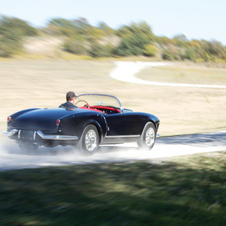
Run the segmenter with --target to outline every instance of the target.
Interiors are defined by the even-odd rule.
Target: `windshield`
[[[120,101],[115,97],[110,95],[100,94],[81,94],[76,98],[75,105],[79,107],[81,107],[87,104],[91,106],[98,106],[113,107],[119,109],[121,113],[122,111],[122,107]]]

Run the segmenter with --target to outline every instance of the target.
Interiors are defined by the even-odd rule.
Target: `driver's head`
[[[70,102],[75,100],[76,96],[77,97],[74,92],[70,91],[66,94],[66,98],[67,102],[70,101]]]

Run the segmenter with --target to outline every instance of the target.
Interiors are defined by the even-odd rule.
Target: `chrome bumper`
[[[61,135],[47,135],[43,133],[39,130],[38,129],[37,133],[42,139],[51,140],[77,140],[78,138],[77,136],[73,136]]]
[[[6,131],[4,131],[1,133],[7,136],[10,137],[17,133],[19,131],[16,129],[11,130],[10,132]]]
[[[42,132],[39,130],[36,132],[35,130],[34,133],[37,133],[42,139],[47,140],[59,140],[57,141],[62,140],[77,140],[78,138],[77,136],[73,136],[61,135],[47,135]],[[4,131],[1,133],[7,136],[10,137],[14,135],[18,132],[18,137],[20,140],[20,130],[14,129],[8,132],[9,131]],[[35,140],[35,135],[34,138]]]

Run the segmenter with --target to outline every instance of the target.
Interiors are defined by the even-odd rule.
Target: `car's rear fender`
[[[10,127],[13,121],[19,116],[30,111],[32,111],[40,109],[41,108],[30,108],[32,109],[28,109],[17,112],[11,115],[10,116],[10,121],[7,122],[9,127]]]
[[[27,112],[37,110],[42,108],[30,108],[32,109],[28,109],[17,112],[11,115],[12,118],[15,118],[22,114],[26,113]]]
[[[61,135],[70,135],[77,136],[79,140],[82,134],[82,133],[87,125],[91,124],[95,125],[98,130],[100,137],[100,143],[106,134],[107,130],[107,125],[105,117],[101,114],[91,114],[91,112],[90,111],[89,115],[84,116],[83,114],[78,114],[73,117],[72,118],[67,116],[68,117],[59,118],[60,122],[58,130],[59,131]]]
[[[78,137],[81,137],[83,131],[86,127],[87,126],[91,124],[94,124],[92,125],[96,126],[97,129],[99,134],[100,140],[99,138],[100,143],[101,143],[107,132],[107,126],[106,121],[98,122],[98,121],[93,119],[89,119],[84,125],[82,130],[80,132],[80,136]]]

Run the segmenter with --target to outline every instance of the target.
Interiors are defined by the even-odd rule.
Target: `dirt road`
[[[156,62],[126,62],[116,61],[115,64],[117,65],[116,69],[111,72],[110,76],[115,79],[120,81],[134,83],[138,84],[142,84],[154,86],[158,86],[177,87],[181,87],[202,88],[210,88],[225,89],[226,87],[226,86],[222,85],[213,85],[193,84],[172,83],[155,82],[142,80],[135,77],[135,74],[141,70],[150,67],[174,66],[174,63]]]
[[[155,147],[150,151],[138,150],[136,143],[132,143],[121,145],[101,146],[96,154],[92,156],[83,156],[73,147],[69,147],[65,148],[61,147],[51,148],[39,148],[37,152],[33,153],[25,153],[21,152],[17,145],[6,140],[0,144],[0,171],[14,169],[35,168],[49,166],[72,165],[118,162],[127,162],[143,160],[151,162],[161,162],[163,158],[175,156],[186,155],[197,153],[220,151],[226,150],[226,131],[222,132],[191,135],[170,137],[162,138],[158,138]]]

